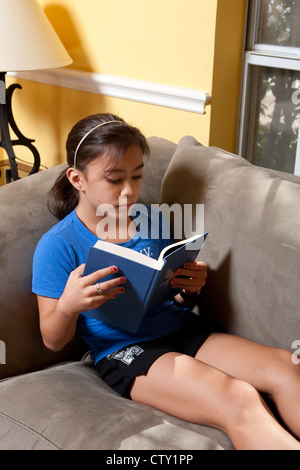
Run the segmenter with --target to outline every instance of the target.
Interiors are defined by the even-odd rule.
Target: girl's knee
[[[235,378],[229,378],[224,389],[224,406],[227,411],[226,418],[227,422],[230,427],[234,426],[238,426],[238,424],[247,420],[247,416],[253,414],[253,410],[260,409],[263,405],[261,397],[257,390],[249,383]]]
[[[249,383],[245,381],[233,378],[230,384],[229,383],[228,393],[231,403],[234,407],[235,405],[237,409],[243,409],[247,406],[252,406],[259,402],[259,394],[255,388]]]

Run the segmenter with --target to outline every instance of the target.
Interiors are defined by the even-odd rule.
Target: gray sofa
[[[77,336],[62,352],[55,353],[45,349],[40,336],[36,298],[31,292],[31,266],[34,249],[38,239],[57,221],[48,213],[46,203],[47,193],[60,170],[60,166],[28,177],[0,188],[1,243],[0,248],[1,281],[0,288],[1,309],[0,314],[0,449],[54,449],[161,450],[232,449],[231,442],[225,434],[217,430],[185,422],[153,409],[121,398],[103,383],[94,370],[85,346]],[[294,341],[300,339],[299,317],[300,179],[256,167],[239,157],[215,148],[202,147],[193,137],[186,136],[178,145],[157,137],[150,138],[151,157],[146,165],[141,203],[204,203],[205,228],[210,234],[200,255],[209,265],[208,282],[201,295],[200,314],[206,315],[224,330],[268,344],[291,349]]]

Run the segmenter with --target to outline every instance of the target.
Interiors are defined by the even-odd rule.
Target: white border
[[[187,111],[201,114],[205,114],[205,107],[211,100],[209,93],[198,90],[144,81],[118,76],[80,71],[68,68],[55,69],[20,72],[8,72],[9,76],[57,86],[70,88],[104,95],[129,100]]]

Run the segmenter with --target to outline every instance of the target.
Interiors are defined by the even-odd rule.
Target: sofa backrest
[[[193,137],[185,136],[179,143],[163,180],[161,201],[170,204],[204,204],[204,227],[209,233],[202,251],[200,258],[207,262],[209,267],[208,281],[203,291],[203,312],[214,319],[227,331],[275,346],[290,348],[295,340],[300,340],[299,316],[300,242],[300,178],[280,175],[272,171],[254,166],[241,157],[228,153],[216,148],[201,146]]]
[[[24,178],[0,188],[0,262],[1,272],[0,295],[0,343],[1,347],[0,366],[0,378],[6,377],[43,368],[58,362],[79,358],[86,349],[82,342],[77,337],[59,353],[50,352],[43,344],[39,328],[38,311],[36,297],[31,291],[32,259],[36,244],[43,234],[51,228],[58,220],[49,213],[47,206],[47,194],[64,165],[61,165]],[[141,192],[141,203],[159,202],[162,177],[177,146],[169,141],[153,137],[148,140],[150,146],[151,154],[145,165],[143,188]]]

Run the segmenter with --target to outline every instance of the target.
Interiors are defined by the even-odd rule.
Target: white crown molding
[[[135,101],[197,113],[205,114],[205,107],[209,102],[211,98],[209,93],[198,90],[144,81],[123,77],[104,74],[86,72],[68,68],[40,70],[21,72],[8,72],[9,76],[52,85],[80,90],[128,100]]]

